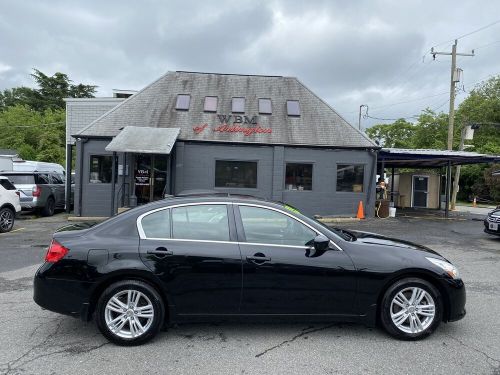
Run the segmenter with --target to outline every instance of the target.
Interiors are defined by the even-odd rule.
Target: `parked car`
[[[484,224],[485,228],[484,231],[489,234],[495,235],[499,235],[500,237],[500,208],[498,208],[488,213],[487,216],[484,220]]]
[[[55,209],[64,209],[65,205],[65,184],[63,175],[55,172],[12,172],[2,172],[2,175],[7,176],[20,193],[20,202],[23,210],[39,210],[43,216],[53,216]]]
[[[15,220],[16,213],[21,211],[20,201],[19,200],[19,193],[16,189],[14,185],[10,182],[8,178],[4,176],[0,176],[0,233],[8,232],[13,228]]]
[[[34,301],[45,309],[89,320],[93,317],[103,335],[116,344],[133,345],[149,341],[166,323],[219,320],[234,318],[249,320],[279,317],[283,319],[361,322],[373,327],[378,321],[388,333],[399,339],[412,340],[424,338],[433,332],[441,323],[459,320],[465,316],[465,289],[456,267],[436,252],[423,246],[374,234],[331,228],[301,214],[295,209],[283,204],[248,198],[224,195],[172,198],[148,204],[125,212],[95,226],[68,226],[55,233],[45,258],[34,279]]]

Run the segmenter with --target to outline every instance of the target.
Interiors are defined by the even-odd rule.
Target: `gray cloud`
[[[236,73],[277,74],[296,76],[326,100],[351,122],[357,122],[357,110],[360,104],[369,104],[372,116],[386,118],[412,115],[427,107],[446,111],[450,62],[448,57],[440,57],[434,62],[428,52],[429,47],[444,42],[438,49],[449,50],[452,39],[494,21],[500,7],[495,2],[479,1],[463,1],[459,6],[453,1],[433,1],[398,2],[386,0],[362,1],[304,1],[300,0],[240,1],[144,1],[140,2],[102,1],[71,2],[65,1],[20,1],[5,0],[0,15],[0,89],[23,85],[34,85],[29,75],[34,66],[50,75],[57,71],[65,72],[75,81],[99,85],[99,95],[109,96],[112,88],[139,89],[169,70],[187,70]],[[476,57],[459,59],[458,65],[463,68],[465,89],[470,89],[474,82],[500,71],[497,63],[500,57],[500,23],[490,28],[459,40],[459,50],[464,51],[479,47]],[[372,125],[376,120],[366,120],[364,125]],[[460,93],[458,100],[466,96]]]

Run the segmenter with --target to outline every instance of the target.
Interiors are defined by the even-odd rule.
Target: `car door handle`
[[[263,263],[271,261],[271,259],[270,257],[266,257],[265,255],[261,253],[257,253],[252,256],[248,256],[246,257],[247,261],[258,264],[263,264]]]
[[[148,249],[147,254],[158,256],[169,256],[173,255],[173,251],[168,250],[164,247],[159,247],[154,250],[149,250]]]

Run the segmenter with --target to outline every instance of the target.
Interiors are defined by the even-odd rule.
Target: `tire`
[[[97,303],[96,314],[96,323],[101,333],[110,341],[118,345],[127,346],[139,345],[151,340],[160,330],[164,324],[165,314],[165,307],[162,299],[158,292],[151,286],[145,282],[133,280],[124,280],[110,285],[101,295]],[[138,305],[134,305],[134,301],[138,301]],[[109,328],[113,324],[116,329]]]
[[[55,207],[55,202],[53,197],[49,197],[47,200],[45,205],[41,212],[42,216],[52,216],[54,215]]]
[[[380,314],[380,318],[383,328],[391,335],[396,338],[403,340],[417,340],[422,339],[430,335],[438,327],[442,320],[443,314],[443,306],[442,297],[438,290],[430,283],[422,279],[416,278],[406,278],[396,282],[387,289],[382,300]]]
[[[11,209],[7,207],[5,207],[0,209],[0,233],[10,232],[9,231],[13,229],[15,218],[15,212]]]

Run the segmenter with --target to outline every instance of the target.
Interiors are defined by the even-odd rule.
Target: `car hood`
[[[428,253],[443,258],[440,254],[433,250],[425,246],[421,245],[411,242],[368,232],[356,231],[350,231],[357,237],[355,242],[363,244],[372,245],[378,245],[398,249],[402,251],[415,251],[415,250]]]

